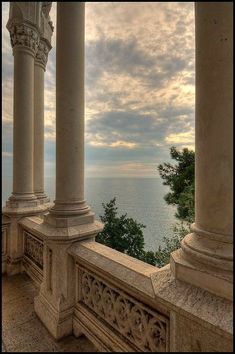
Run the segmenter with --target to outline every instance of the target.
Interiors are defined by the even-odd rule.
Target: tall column
[[[53,28],[50,23],[49,13],[47,17],[46,16],[42,10],[41,27],[41,36],[38,49],[35,60],[34,77],[35,80],[34,85],[34,92],[35,96],[34,103],[34,191],[36,196],[42,204],[49,202],[49,198],[46,195],[44,191],[44,73],[46,70],[46,66],[49,52],[51,48],[51,39]],[[51,3],[48,3],[50,8],[51,8]]]
[[[34,59],[37,49],[39,41],[39,32],[35,27],[26,22],[19,23],[10,21],[8,24],[8,29],[10,33],[13,50],[14,60],[14,110],[13,145],[13,192],[7,203],[8,207],[18,207],[37,206],[38,202],[34,193],[33,182],[33,126],[34,104]]]
[[[43,279],[40,289],[39,295],[35,298],[34,307],[37,314],[53,336],[58,339],[73,333],[73,307],[75,303],[75,272],[74,262],[67,249],[74,243],[85,239],[94,240],[98,232],[102,231],[103,226],[100,222],[95,220],[94,214],[87,205],[84,199],[84,17],[85,3],[77,2],[57,2],[57,9],[56,87],[56,197],[55,204],[44,217],[44,222],[39,225],[36,219],[31,219],[31,230],[43,235],[44,243],[44,258]]]
[[[181,254],[185,261],[184,266],[177,256],[180,252],[172,254],[172,267],[177,277],[229,299],[232,297],[233,236],[232,222],[233,218],[232,210],[232,173],[233,169],[232,156],[232,130],[233,126],[232,119],[233,108],[232,103],[233,92],[232,85],[233,70],[232,61],[232,48],[233,38],[232,31],[233,25],[232,2],[195,2],[196,44],[196,140],[195,145],[196,167],[196,184],[195,223],[191,228],[193,233],[186,236],[181,243],[182,250]]]
[[[9,19],[7,25],[10,35],[14,58],[14,69],[13,132],[13,191],[3,210],[4,217],[8,217],[9,225],[7,244],[7,255],[6,270],[8,275],[16,274],[22,271],[22,263],[24,251],[23,237],[19,227],[19,222],[23,217],[35,215],[40,216],[48,209],[45,205],[41,205],[34,193],[33,176],[34,115],[34,62],[36,53],[38,49],[40,34],[40,17],[42,6],[42,2],[10,2]]]
[[[57,2],[57,38],[56,61],[56,195],[55,204],[50,211],[47,221],[53,223],[59,219],[60,226],[64,226],[61,220],[66,218],[72,224],[77,224],[86,222],[90,209],[87,205],[84,199],[84,35],[85,3],[81,2],[77,3],[69,2]],[[85,219],[81,216],[85,215]]]

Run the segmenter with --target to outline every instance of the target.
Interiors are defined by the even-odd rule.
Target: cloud
[[[184,146],[187,147],[189,143],[190,148],[191,147],[193,147],[194,139],[194,131],[193,130],[189,131],[180,133],[172,133],[167,136],[166,136],[165,140],[167,144],[176,145]]]
[[[136,143],[132,143],[127,141],[118,140],[114,142],[110,143],[106,143],[101,140],[103,140],[102,137],[99,136],[99,138],[95,140],[93,142],[91,139],[90,144],[92,146],[108,147],[115,148],[121,148],[134,149],[137,145]],[[97,138],[97,134],[96,137]]]
[[[2,154],[3,157],[12,157],[13,155],[13,153],[8,151],[3,151]]]
[[[173,143],[180,147],[194,145],[194,122],[195,78],[194,69],[195,65],[194,54],[195,50],[194,35],[194,4],[189,2],[87,2],[86,7],[86,76],[85,88],[86,156],[87,175],[134,175],[157,176],[156,164],[169,160],[169,148]],[[56,72],[56,3],[53,3],[50,15],[55,28],[52,40],[52,50],[50,51],[45,76],[45,167],[46,173],[53,174],[55,165],[55,118]],[[3,151],[9,155],[12,151],[13,107],[13,59],[8,32],[5,27],[8,17],[9,3],[3,3],[2,40],[3,94],[2,98],[3,108]]]

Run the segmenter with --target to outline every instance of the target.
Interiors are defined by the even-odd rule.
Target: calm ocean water
[[[172,236],[172,226],[176,221],[174,216],[175,208],[166,204],[163,197],[169,190],[167,186],[163,186],[161,178],[131,178],[86,178],[85,185],[85,190],[86,200],[96,214],[97,218],[103,214],[103,210],[102,203],[106,203],[116,196],[116,204],[118,207],[119,214],[127,213],[127,216],[135,219],[147,227],[143,230],[145,239],[145,249],[154,251],[161,243],[163,236]],[[10,196],[12,189],[12,178],[3,178],[2,197],[2,205],[4,205],[6,200]],[[55,198],[55,179],[48,176],[45,180],[45,191],[53,202]]]

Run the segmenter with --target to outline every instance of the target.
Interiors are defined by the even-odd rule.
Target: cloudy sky
[[[86,4],[86,111],[85,115],[86,125],[86,176],[131,176],[158,177],[157,165],[169,160],[169,147],[173,145],[179,148],[185,147],[194,148],[194,64],[194,2],[94,2]],[[13,98],[13,60],[8,31],[6,27],[9,10],[9,3],[3,1],[2,34],[2,71],[3,147],[3,176],[12,176]],[[56,3],[52,5],[51,16],[55,29],[52,42],[53,48],[50,53],[45,76],[45,176],[54,176],[55,172],[55,81]]]

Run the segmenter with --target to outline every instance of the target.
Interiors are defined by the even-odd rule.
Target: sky
[[[86,177],[158,177],[157,166],[161,163],[170,161],[169,150],[173,145],[182,150],[183,146],[194,150],[195,90],[195,69],[194,2],[87,2],[86,7],[85,54],[85,171]],[[6,26],[9,13],[9,2],[2,2],[2,157],[3,176],[12,176],[13,108],[13,59],[9,36]],[[54,27],[52,42],[53,47],[49,54],[47,69],[45,76],[45,176],[55,176],[55,85],[56,63],[56,4],[54,1],[50,14]]]

